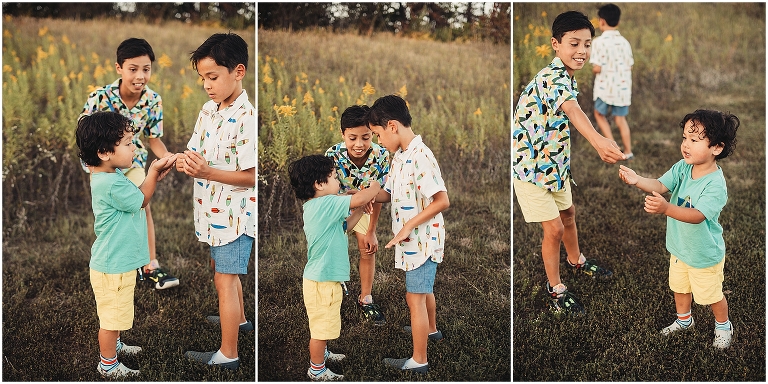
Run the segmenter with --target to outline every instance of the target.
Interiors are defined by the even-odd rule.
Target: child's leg
[[[724,296],[723,299],[716,303],[710,305],[716,321],[720,323],[724,323],[729,320],[728,313],[728,306],[727,301]]]
[[[116,355],[117,340],[119,337],[119,331],[109,330],[104,329],[100,327],[98,335],[99,347],[101,356],[105,358],[114,358]]]
[[[595,108],[594,112],[594,116],[597,124],[601,131],[603,136],[611,140],[614,140],[611,130],[610,124],[607,119],[606,116],[600,113]]]
[[[422,364],[427,363],[427,345],[429,329],[429,321],[427,307],[427,293],[413,293],[407,292],[406,299],[409,308],[411,320],[413,347],[413,360],[417,363]]]
[[[568,209],[560,211],[560,217],[563,227],[562,241],[566,249],[568,261],[573,265],[579,264],[580,250],[578,240],[577,226],[575,220],[575,206],[571,205]]]
[[[311,338],[309,343],[310,359],[312,364],[318,365],[322,365],[325,361],[325,352],[327,344],[327,340],[320,340]]]
[[[563,223],[560,217],[551,220],[542,222],[543,231],[542,250],[542,257],[546,273],[550,286],[553,287],[561,283],[559,270],[560,256],[560,244],[563,239],[564,231]]]
[[[375,271],[375,254],[369,254],[366,252],[365,235],[359,232],[355,232],[357,240],[359,253],[360,253],[359,270],[361,285],[361,292],[357,302],[361,302],[365,296],[372,294],[372,288]]]
[[[436,302],[434,294],[432,293],[426,295],[426,305],[428,320],[428,327],[429,333],[433,333],[437,332],[436,319]]]
[[[624,147],[624,153],[631,153],[632,151],[631,138],[630,131],[627,120],[626,121],[626,116],[615,116],[614,119],[620,133]]]
[[[230,274],[215,272],[214,279],[219,301],[219,311],[221,327],[221,344],[220,351],[227,358],[234,359],[238,357],[237,346],[239,327],[242,317],[241,300],[238,293],[239,277],[237,274]]]
[[[692,297],[692,293],[679,293],[675,292],[674,294],[676,310],[678,314],[683,314],[687,313],[691,311]],[[727,306],[726,311],[727,313]]]

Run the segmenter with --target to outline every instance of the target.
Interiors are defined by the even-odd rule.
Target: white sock
[[[415,361],[413,358],[409,358],[404,364],[402,368],[403,369],[407,369],[420,367],[428,365],[428,363],[420,364],[416,362]]]
[[[223,355],[219,349],[212,357],[210,361],[207,363],[210,365],[215,364],[219,364],[231,362],[239,360],[239,358],[230,359]]]

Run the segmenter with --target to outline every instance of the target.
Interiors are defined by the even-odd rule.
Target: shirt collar
[[[619,30],[608,30],[602,32],[601,36],[621,36]]]
[[[398,149],[397,154],[398,154],[402,156],[410,156],[414,151],[415,153],[415,148],[420,145],[423,141],[422,137],[420,135],[416,135],[411,141],[408,145],[407,149],[404,152],[402,149]]]
[[[239,110],[243,107],[248,100],[247,92],[244,88],[240,95],[228,106],[224,109],[219,111],[218,109],[218,105],[212,100],[205,104],[204,106],[210,113],[212,117],[215,113],[219,113],[224,120],[227,120],[235,114]]]

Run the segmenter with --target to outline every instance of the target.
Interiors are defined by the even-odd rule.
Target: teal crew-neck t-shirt
[[[304,231],[307,239],[308,259],[303,276],[306,279],[320,282],[331,281],[348,281],[350,277],[350,265],[348,251],[348,239],[344,232],[344,222],[349,214],[351,195],[328,195],[311,199],[304,203],[303,208]]]
[[[110,274],[117,274],[124,273],[143,266],[149,263],[149,257],[146,216],[145,212],[142,208],[144,196],[137,186],[126,177],[121,170],[117,169],[115,173],[98,172],[91,175],[92,206],[95,218],[94,225],[96,240],[92,246],[90,268],[99,272]]]
[[[691,224],[667,217],[666,246],[668,251],[690,266],[696,268],[705,268],[718,264],[725,257],[725,246],[722,227],[718,222],[720,213],[724,207],[728,198],[725,178],[719,165],[717,170],[695,180],[691,178],[692,165],[686,164],[684,160],[680,160],[658,180],[671,191],[670,203],[681,207],[698,209],[707,219],[698,224]]]

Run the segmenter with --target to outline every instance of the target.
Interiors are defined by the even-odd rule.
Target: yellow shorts
[[[120,274],[107,274],[90,269],[90,280],[96,301],[97,311],[100,323],[100,328],[107,330],[118,331],[127,330],[132,328],[134,317],[134,290],[136,282],[136,270],[131,271]]]
[[[140,186],[146,178],[146,174],[144,168],[138,168],[134,167],[129,169],[124,173],[127,178],[131,181],[137,186]]]
[[[559,216],[560,212],[569,208],[572,206],[572,194],[569,185],[566,183],[565,189],[557,192],[553,192],[530,183],[513,178],[513,190],[526,222],[543,222],[555,219]]]
[[[719,263],[713,266],[705,268],[693,268],[686,264],[675,256],[671,255],[670,259],[669,276],[669,285],[672,292],[684,294],[692,292],[694,301],[700,305],[707,305],[716,303],[723,299],[722,284],[724,277],[724,266],[725,258]]]
[[[340,282],[319,282],[307,279],[303,279],[303,293],[304,301],[309,321],[310,334],[312,339],[321,340],[331,340],[339,337],[341,328],[341,317],[340,313],[343,294],[342,288]]]
[[[352,230],[352,232],[357,232],[362,234],[366,234],[369,228],[371,217],[369,214],[363,214],[358,222]]]

